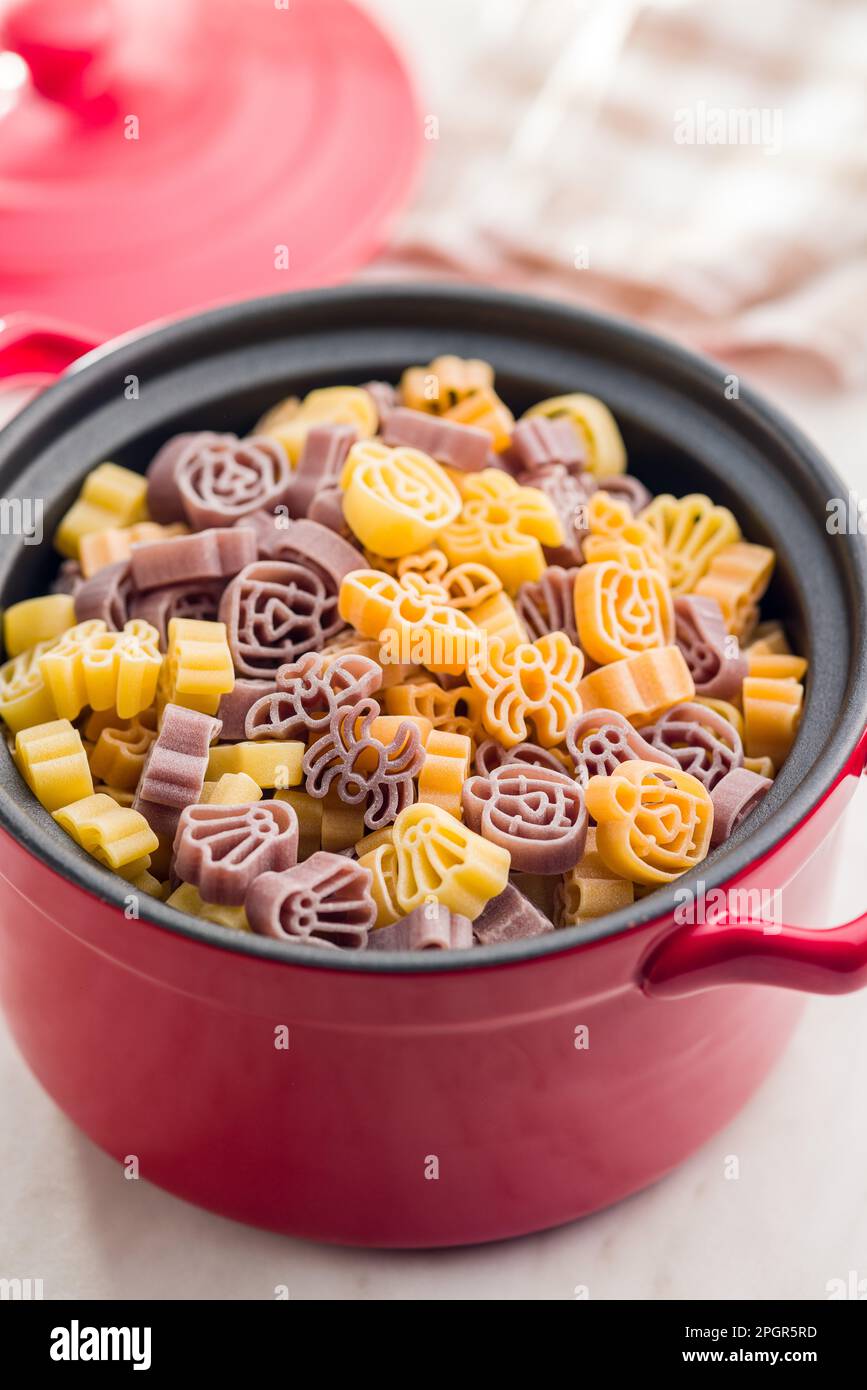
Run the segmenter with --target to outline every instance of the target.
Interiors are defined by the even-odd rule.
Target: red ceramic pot
[[[750,539],[775,546],[780,558],[767,609],[783,616],[812,665],[804,717],[795,748],[761,809],[691,876],[594,925],[503,947],[416,956],[327,952],[229,932],[147,900],[141,920],[124,916],[124,884],[77,851],[23,788],[7,759],[0,780],[0,989],[10,1027],[32,1071],[70,1117],[118,1160],[137,1154],[142,1177],[222,1214],[295,1235],[365,1245],[432,1246],[491,1240],[559,1224],[615,1201],[664,1174],[730,1119],[767,1074],[797,1023],[803,991],[839,992],[867,984],[867,916],[831,931],[680,923],[675,892],[688,885],[769,893],[791,883],[814,854],[799,895],[802,916],[816,906],[830,837],[865,765],[867,563],[861,537],[826,530],[827,503],[847,490],[805,440],[751,393],[729,400],[721,369],[623,324],[541,302],[480,291],[376,287],[251,302],[163,327],[90,354],[37,399],[0,434],[3,496],[44,499],[47,536],[89,468],[105,458],[142,468],[167,434],[186,428],[246,429],[279,396],[329,382],[396,377],[404,366],[446,351],[492,360],[505,398],[518,410],[544,396],[582,388],[605,398],[622,424],[634,470],[653,491],[706,491],[736,511]],[[0,579],[4,604],[47,588],[52,562],[48,549],[7,537]],[[139,381],[139,399],[126,399],[129,378]]]

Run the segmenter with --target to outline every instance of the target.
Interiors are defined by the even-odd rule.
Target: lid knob
[[[114,7],[111,0],[19,0],[4,18],[0,35],[3,46],[18,53],[27,65],[34,88],[44,97],[72,106],[81,106],[100,96],[94,89],[94,64],[105,56],[115,32]]]

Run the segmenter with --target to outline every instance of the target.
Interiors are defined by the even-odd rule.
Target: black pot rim
[[[512,965],[567,952],[637,929],[670,921],[676,905],[675,890],[703,880],[708,890],[730,883],[766,857],[806,819],[846,767],[864,730],[867,699],[867,550],[860,535],[838,537],[846,552],[850,632],[853,652],[846,700],[819,758],[785,802],[748,837],[721,849],[690,873],[633,905],[586,927],[563,928],[540,937],[465,951],[412,953],[344,951],[280,942],[193,918],[141,894],[141,918],[175,934],[214,947],[287,965],[364,973],[450,974],[454,971]],[[246,322],[252,315],[264,322],[287,317],[294,310],[346,308],[367,310],[372,319],[386,305],[406,299],[454,306],[455,315],[470,315],[504,305],[511,314],[590,333],[614,335],[660,367],[717,388],[725,375],[722,366],[625,320],[545,299],[473,286],[407,283],[341,287],[243,301],[144,329],[113,340],[85,355],[0,431],[0,466],[32,431],[43,429],[57,406],[101,374],[115,370],[114,361],[130,343],[175,352],[207,344],[208,336]],[[0,824],[49,867],[93,895],[122,909],[130,886],[72,845],[66,850],[41,840],[7,787],[0,788]],[[773,435],[814,474],[828,497],[847,496],[846,486],[815,447],[791,423],[757,393],[741,386],[738,400],[729,406]]]

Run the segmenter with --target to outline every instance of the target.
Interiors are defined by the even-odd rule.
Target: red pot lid
[[[381,32],[347,0],[25,0],[4,17],[0,37],[0,154],[0,313],[26,309],[85,324],[107,336],[152,320],[235,298],[336,281],[374,254],[411,184],[422,146],[421,123],[406,70]]]

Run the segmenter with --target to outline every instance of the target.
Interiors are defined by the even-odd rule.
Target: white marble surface
[[[721,1134],[665,1181],[608,1211],[556,1231],[491,1247],[433,1253],[382,1253],[320,1247],[248,1229],[190,1207],[143,1182],[132,1183],[61,1115],[30,1077],[0,1024],[0,1277],[42,1278],[46,1297],[271,1299],[276,1285],[287,1285],[294,1299],[572,1299],[576,1285],[587,1285],[591,1298],[822,1298],[829,1280],[867,1275],[867,1004],[867,994],[809,1001],[803,1024],[779,1067],[744,1112]],[[851,486],[867,493],[867,404],[862,395],[821,395],[790,384],[765,383],[766,388],[823,447]],[[828,888],[826,924],[845,920],[867,906],[863,869],[867,821],[867,788],[861,789],[841,833],[839,872]],[[405,0],[378,0],[378,9],[395,15],[406,35],[424,37],[428,65],[444,50],[432,15],[443,8],[422,4],[432,27],[420,33],[407,19]],[[737,1153],[742,1175],[734,1182],[724,1178],[724,1158]]]

